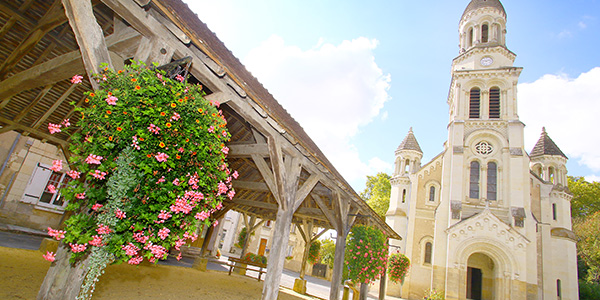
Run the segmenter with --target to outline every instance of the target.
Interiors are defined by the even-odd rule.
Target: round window
[[[475,152],[482,155],[488,155],[492,153],[493,152],[493,148],[491,144],[486,141],[481,141],[475,145]]]

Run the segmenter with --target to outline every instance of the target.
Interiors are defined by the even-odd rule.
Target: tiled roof
[[[397,149],[397,151],[406,150],[413,150],[422,153],[422,151],[417,140],[416,139],[413,133],[412,127],[411,127],[407,135]]]
[[[461,19],[465,17],[469,12],[476,10],[480,8],[488,7],[495,8],[501,11],[504,16],[506,16],[506,14],[505,10],[503,6],[499,0],[472,0],[468,5],[465,10],[461,18]]]
[[[547,134],[545,128],[543,128],[542,133],[540,138],[537,142],[530,154],[531,157],[546,155],[552,155],[561,156],[567,159],[567,157],[559,148]]]

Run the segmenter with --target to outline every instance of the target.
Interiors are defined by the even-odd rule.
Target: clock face
[[[489,66],[493,63],[493,59],[490,57],[486,57],[482,58],[480,62],[482,66]]]

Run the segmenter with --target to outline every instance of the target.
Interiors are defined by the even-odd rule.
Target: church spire
[[[414,135],[412,127],[411,126],[407,135],[404,139],[399,146],[396,151],[409,150],[418,151],[416,152],[422,153],[422,151],[416,138]]]
[[[567,159],[567,157],[553,141],[548,135],[544,127],[543,126],[541,136],[532,150],[529,157],[535,157],[545,155],[552,155],[561,156]]]

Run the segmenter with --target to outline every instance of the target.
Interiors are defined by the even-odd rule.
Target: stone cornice
[[[495,53],[503,55],[509,58],[513,63],[516,58],[516,54],[511,51],[504,46],[500,45],[492,46],[483,44],[475,46],[470,48],[466,51],[453,59],[452,64],[454,65],[460,63],[469,58],[476,55],[481,54],[491,54]]]

